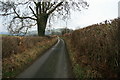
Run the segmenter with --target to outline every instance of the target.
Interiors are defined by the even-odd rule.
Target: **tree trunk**
[[[37,24],[38,32],[38,36],[45,36],[45,31],[47,23],[48,17],[48,15],[44,13],[40,14],[38,16]]]

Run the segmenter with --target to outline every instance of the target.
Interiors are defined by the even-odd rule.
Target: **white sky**
[[[68,22],[68,23],[67,27],[70,28],[74,29],[86,27],[86,26],[102,22],[106,20],[108,20],[113,19],[118,17],[118,3],[120,0],[85,0],[88,1],[89,5],[90,5],[88,9],[84,9],[80,12],[72,12],[71,18]],[[55,23],[54,23],[53,27],[55,28],[66,27],[66,23],[63,21],[59,21]],[[2,26],[2,22],[0,19],[0,32],[2,31],[6,31],[4,27]],[[37,28],[33,28],[30,30],[34,30]]]
[[[72,18],[73,19],[69,20],[68,25],[68,27],[73,29],[86,27],[87,26],[93,24],[99,23],[104,21],[107,20],[113,19],[118,17],[118,3],[120,0],[86,0],[88,1],[90,6],[89,7],[86,11],[85,9],[80,12],[73,12],[72,14]],[[60,25],[65,26],[65,22],[64,22],[60,24],[57,25]]]

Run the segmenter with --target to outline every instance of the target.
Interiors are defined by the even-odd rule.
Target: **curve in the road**
[[[58,38],[58,42],[50,49],[43,55],[38,59],[29,67],[23,72],[16,77],[18,78],[70,78],[72,77],[71,68],[68,55],[64,41],[62,39]]]

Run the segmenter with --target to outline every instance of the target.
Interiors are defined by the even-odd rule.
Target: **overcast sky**
[[[73,19],[69,20],[68,25],[68,27],[73,29],[86,27],[86,26],[102,22],[106,20],[108,20],[113,19],[118,17],[118,3],[120,0],[87,0],[89,4],[90,5],[88,9],[86,11],[85,9],[80,12],[73,12],[71,18]],[[64,22],[60,24],[61,23],[57,24],[61,26],[65,26],[65,23],[65,22]],[[62,25],[63,23],[64,25]]]
[[[80,12],[72,12],[71,19],[68,21],[67,26],[69,28],[76,29],[86,27],[86,26],[102,22],[106,20],[108,20],[113,19],[118,17],[118,3],[120,0],[85,0],[88,1],[89,5],[90,5],[88,9],[84,9]],[[66,22],[62,21],[56,21],[58,22],[54,23],[53,27],[55,28],[66,27]],[[2,21],[0,18],[0,32],[2,31],[6,31],[6,29],[4,26],[3,28]],[[36,28],[32,28],[31,30],[36,30]]]

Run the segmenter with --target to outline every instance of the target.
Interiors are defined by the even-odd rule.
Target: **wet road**
[[[69,58],[66,48],[64,41],[62,39],[58,38],[58,42],[50,49],[45,53],[38,59],[29,67],[24,71],[15,78],[70,78],[72,77],[70,64],[69,59]]]

